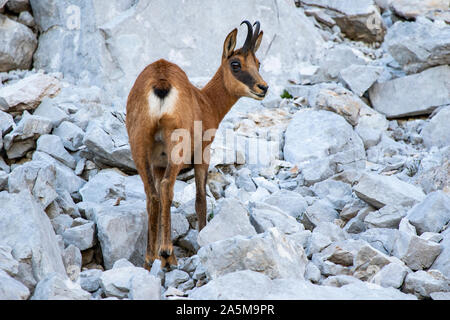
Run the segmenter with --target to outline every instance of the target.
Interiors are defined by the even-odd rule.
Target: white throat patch
[[[159,98],[152,89],[150,92],[148,98],[149,110],[151,117],[160,119],[164,114],[171,114],[174,110],[175,105],[177,101],[178,96],[178,92],[176,88],[172,87],[169,92],[167,96],[163,99]]]

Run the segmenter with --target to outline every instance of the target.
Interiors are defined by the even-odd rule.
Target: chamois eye
[[[240,62],[236,61],[232,61],[234,62],[231,62],[231,66],[233,70],[234,71],[236,72],[240,70],[241,69],[241,65]]]

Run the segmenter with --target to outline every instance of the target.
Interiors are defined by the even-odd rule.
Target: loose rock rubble
[[[351,1],[310,0],[284,1],[208,1],[204,22],[193,18],[199,9],[195,3],[180,1],[131,1],[122,3],[90,0],[67,11],[72,2],[43,0],[0,1],[0,299],[134,299],[450,299],[450,65],[450,13],[448,0],[434,1],[375,0]],[[211,148],[212,154],[207,187],[208,225],[198,233],[195,209],[195,187],[193,170],[179,176],[175,186],[172,208],[172,237],[179,266],[164,270],[157,259],[149,271],[143,268],[147,237],[146,196],[132,159],[125,126],[125,97],[139,71],[147,64],[162,56],[180,65],[200,88],[216,69],[224,34],[240,23],[231,8],[249,20],[260,20],[265,33],[260,52],[261,72],[271,87],[269,96],[262,103],[243,97],[223,120]],[[170,24],[163,13],[182,8],[179,24]],[[179,29],[180,25],[191,25],[189,32]],[[77,11],[84,21],[77,25]]]

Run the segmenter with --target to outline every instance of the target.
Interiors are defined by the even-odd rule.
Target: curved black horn
[[[260,22],[258,21],[256,21],[253,26],[257,25],[254,31],[251,43],[251,47],[253,51],[254,50],[257,38],[258,38],[260,31]]]
[[[246,52],[250,50],[252,46],[253,27],[249,21],[246,20],[242,22],[241,25],[245,23],[246,24],[248,29],[248,33],[244,44],[242,48],[242,52]]]

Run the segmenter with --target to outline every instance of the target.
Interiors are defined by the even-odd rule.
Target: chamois
[[[163,266],[177,265],[171,238],[171,220],[170,209],[173,197],[173,190],[176,179],[181,170],[193,167],[195,172],[196,195],[195,208],[198,220],[199,232],[206,224],[206,187],[209,163],[210,145],[214,138],[213,133],[207,140],[203,141],[205,133],[216,130],[223,118],[240,97],[248,97],[261,101],[267,94],[268,86],[259,73],[260,63],[255,54],[261,43],[263,32],[258,21],[253,25],[248,21],[243,21],[248,30],[246,40],[242,48],[235,50],[237,38],[237,28],[231,31],[225,39],[220,66],[211,80],[201,90],[192,85],[184,71],[175,64],[162,59],[147,66],[137,78],[128,96],[126,111],[126,124],[133,160],[144,185],[147,201],[148,225],[148,241],[144,267],[148,270],[155,259],[160,259]],[[194,123],[201,123],[201,131],[200,142],[194,135]],[[180,142],[186,144],[189,150],[184,149],[178,150]],[[184,132],[189,134],[179,137],[173,133]],[[199,153],[200,159],[194,156]]]

